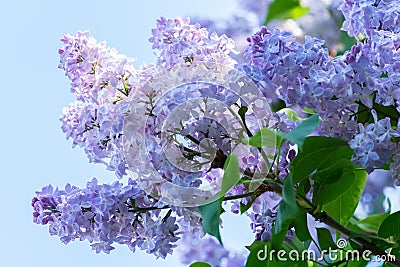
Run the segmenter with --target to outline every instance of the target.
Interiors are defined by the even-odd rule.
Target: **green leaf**
[[[290,108],[284,108],[280,110],[279,109],[279,113],[285,113],[288,119],[294,121],[301,120],[301,121],[305,119],[300,118],[297,113],[297,112]]]
[[[388,248],[398,247],[397,246],[399,245],[395,242],[390,241],[387,239],[385,239],[381,237],[376,237],[369,234],[360,233],[354,232],[350,232],[350,233],[349,237],[352,239],[360,237],[367,241],[376,245],[382,249],[385,250]]]
[[[236,155],[234,154],[230,154],[227,158],[224,165],[224,172],[221,185],[221,193],[224,194],[220,197],[223,197],[231,188],[237,184],[240,179],[240,172],[238,159]]]
[[[325,228],[316,228],[317,232],[318,240],[319,245],[322,250],[329,250],[329,248],[336,248],[336,244],[334,242],[331,234],[329,230]]]
[[[279,206],[272,235],[272,244],[274,248],[278,249],[281,245],[285,237],[290,226],[296,218],[304,213],[297,204],[296,197],[292,182],[292,179],[290,175],[287,175],[284,181],[282,192],[282,199]]]
[[[212,267],[211,265],[205,262],[196,262],[192,263],[189,267]]]
[[[245,267],[256,267],[260,266],[260,267],[264,266],[268,266],[267,263],[267,255],[265,255],[265,253],[266,249],[268,254],[268,243],[257,240],[256,240],[250,245],[245,247],[250,251],[250,253],[246,261]],[[266,257],[265,258],[265,259],[262,258]]]
[[[334,201],[322,206],[322,209],[327,212],[327,213],[341,224],[345,226],[353,215],[365,186],[366,181],[367,177],[367,172],[363,170],[355,170],[354,172],[355,176],[355,180],[351,187],[347,191]]]
[[[296,190],[297,194],[301,195],[301,196],[305,197],[310,190],[311,188],[311,184],[309,179],[303,179],[299,184]]]
[[[303,214],[298,216],[293,222],[292,225],[294,226],[296,233],[297,238],[301,241],[305,241],[310,240],[312,239],[311,235],[308,229],[307,222],[307,213],[304,212]]]
[[[295,128],[289,133],[286,135],[286,139],[291,141],[299,146],[300,150],[302,148],[305,138],[310,134],[317,128],[319,123],[319,119],[318,115],[315,115],[315,114],[303,121]]]
[[[396,211],[398,212],[393,213],[386,218],[381,224],[378,231],[378,236],[380,237],[387,238],[392,236],[395,240],[399,240],[400,238],[400,211]]]
[[[342,140],[328,137],[318,136],[309,136],[304,141],[303,148],[290,164],[289,168],[292,175],[294,184],[300,182],[313,172],[315,170],[320,170],[325,169],[332,165],[335,162],[341,159],[351,159],[353,152],[352,150],[346,142]]]
[[[234,154],[230,154],[227,158],[224,165],[224,172],[221,187],[221,191],[217,194],[211,198],[206,201],[205,204],[198,207],[200,213],[202,218],[202,222],[203,228],[205,232],[217,238],[222,246],[222,242],[219,229],[220,215],[222,211],[222,202],[223,198],[227,191],[237,184],[240,179],[239,165],[237,156]]]
[[[343,266],[350,267],[364,267],[368,265],[368,263],[369,262],[365,261],[361,256],[359,260],[356,260],[348,261],[346,265],[342,266],[345,267]]]
[[[335,200],[348,191],[351,187],[355,181],[355,175],[353,171],[345,168],[352,168],[353,166],[350,161],[344,160],[340,160],[333,165],[329,168],[318,172],[313,175],[314,181],[315,179],[313,198],[313,203],[323,205],[331,202]]]
[[[201,215],[202,219],[202,224],[204,231],[212,236],[216,237],[222,246],[222,243],[219,226],[220,220],[220,216],[222,209],[221,202],[222,204],[222,199],[219,199],[215,201],[198,207],[198,209]]]
[[[317,112],[310,108],[308,108],[306,107],[302,109],[303,114],[304,113],[311,114],[317,114]]]
[[[286,107],[286,103],[283,100],[279,99],[277,100],[276,100],[271,103],[270,104],[271,111],[276,112],[277,112],[282,109]]]
[[[295,128],[291,132],[287,134],[283,133],[279,131],[267,128],[263,128],[254,135],[248,139],[244,139],[243,142],[259,148],[264,146],[271,147],[279,146],[283,140],[289,140],[296,144],[301,148],[306,137],[311,133],[317,128],[319,123],[319,119],[317,115],[313,115],[308,118],[304,120]]]
[[[278,145],[282,140],[281,134],[284,134],[282,133],[277,133],[279,132],[272,129],[267,128],[263,128],[251,137],[243,140],[243,142],[259,148],[267,146],[268,147],[274,147]]]
[[[301,6],[299,0],[276,0],[270,4],[268,10],[268,12],[265,19],[264,24],[265,25],[272,20],[278,20],[295,19],[300,17],[306,14],[309,10],[309,9]]]
[[[336,54],[337,56],[342,55],[347,51],[349,51],[353,45],[354,45],[358,42],[357,41],[354,37],[350,37],[347,33],[346,31],[340,31],[340,38],[341,38],[340,42],[342,46],[342,47]]]
[[[371,232],[377,234],[380,226],[385,219],[389,216],[389,213],[385,213],[383,214],[374,214],[367,217],[362,220],[358,221],[356,224],[356,226],[362,230],[367,232]]]
[[[345,173],[354,171],[354,165],[351,161],[350,159],[340,159],[334,162],[328,167],[324,169],[319,170],[312,175],[312,179],[317,183],[326,185],[327,184],[332,184],[336,183],[341,180],[342,177]]]
[[[242,214],[246,212],[252,205],[253,203],[256,199],[255,195],[254,197],[253,195],[251,198],[251,200],[250,200],[245,204],[244,205],[241,201],[240,204],[240,213]]]
[[[227,158],[224,164],[224,173],[222,179],[220,192],[205,201],[204,204],[210,203],[215,201],[219,199],[222,201],[222,199],[228,191],[240,181],[240,172],[238,160],[237,156],[234,154],[230,154]]]

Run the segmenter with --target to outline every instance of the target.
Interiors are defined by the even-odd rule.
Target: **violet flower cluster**
[[[139,248],[160,257],[165,258],[167,254],[171,254],[179,235],[178,227],[175,216],[171,215],[171,210],[166,213],[161,212],[166,207],[161,203],[145,194],[133,180],[129,179],[128,184],[124,185],[117,181],[111,184],[98,184],[98,180],[94,179],[81,189],[68,184],[61,190],[50,185],[43,187],[41,191],[36,192],[37,196],[32,201],[34,222],[38,224],[49,225],[49,234],[58,236],[62,242],[66,244],[76,239],[81,241],[88,240],[94,251],[108,253],[115,248],[114,243],[128,246],[133,252]]]
[[[212,237],[207,235],[203,236],[198,232],[194,233],[190,233],[189,229],[185,228],[182,228],[183,232],[182,237],[177,243],[178,244],[177,251],[180,257],[180,261],[184,264],[189,265],[194,262],[206,262],[212,266],[225,267],[240,267],[244,266],[247,254],[243,251],[237,252],[233,252],[229,251],[220,244],[216,239]]]
[[[227,55],[234,50],[235,45],[232,39],[224,35],[219,36],[213,31],[210,35],[206,28],[202,28],[200,24],[190,24],[190,18],[181,19],[183,18],[167,19],[162,17],[156,21],[157,27],[152,30],[152,36],[149,40],[152,44],[152,48],[157,51],[157,66],[168,69],[176,64],[189,64],[195,61],[202,61],[211,64],[216,63],[226,65],[232,65],[236,62]]]
[[[332,57],[324,41],[315,37],[305,36],[302,44],[288,32],[262,27],[250,37],[240,65],[235,67],[235,43],[231,38],[207,30],[197,23],[192,25],[188,18],[158,19],[149,39],[157,56],[156,64],[134,68],[131,59],[106,46],[104,42],[99,43],[87,32],[80,32],[75,36],[65,35],[62,41],[64,46],[60,51],[60,67],[71,81],[71,91],[78,97],[61,115],[62,130],[73,145],[83,148],[90,162],[103,164],[120,179],[131,171],[139,181],[155,179],[158,186],[162,184],[154,174],[174,185],[196,189],[206,184],[216,187],[220,186],[225,160],[233,150],[233,142],[239,140],[227,126],[237,125],[226,119],[225,109],[238,114],[240,105],[245,106],[244,99],[221,85],[209,83],[236,72],[253,81],[263,100],[273,104],[280,101],[303,117],[308,113],[318,114],[322,122],[313,135],[331,136],[347,141],[355,153],[353,161],[371,171],[378,168],[390,168],[395,179],[400,185],[400,147],[397,141],[400,136],[400,52],[399,22],[400,6],[393,1],[375,0],[352,1],[347,0],[338,6],[345,18],[344,29],[358,42],[342,56]],[[49,225],[50,234],[58,236],[64,244],[74,240],[88,240],[95,251],[109,253],[117,243],[127,245],[133,252],[137,247],[163,259],[172,252],[181,237],[184,255],[183,262],[206,261],[215,266],[243,266],[245,258],[228,252],[213,239],[202,238],[201,216],[196,208],[165,204],[162,199],[162,186],[152,187],[151,194],[140,183],[130,179],[126,185],[119,181],[101,185],[94,179],[81,189],[68,184],[63,191],[51,186],[44,187],[32,201],[34,223]],[[270,191],[259,195],[246,213],[251,221],[250,227],[258,240],[270,241],[280,197]],[[171,156],[175,151],[164,149],[170,140],[179,146],[176,152],[183,156],[183,165],[192,160],[201,165],[201,142],[212,140],[217,157],[206,168],[192,169],[180,169],[179,161],[171,162]],[[298,152],[293,143],[287,142],[281,147],[278,163],[273,162],[271,169],[282,180],[288,173],[288,166]],[[239,168],[251,173],[260,170],[264,159],[257,148],[251,147],[239,154]],[[274,113],[270,119],[274,128],[286,133],[301,123],[282,110]],[[255,123],[256,113],[264,111],[264,106],[255,105],[254,110],[247,112],[248,128],[241,130],[255,133],[261,127]],[[233,186],[226,196],[239,195],[249,193],[244,184]],[[231,212],[239,213],[240,205],[249,203],[251,196],[232,202]],[[249,25],[232,29],[232,34],[245,31],[254,26],[250,20],[244,20]],[[193,73],[182,73],[181,66],[193,68]],[[192,107],[193,99],[202,103],[186,111],[183,106]],[[254,12],[253,4],[269,4],[250,1],[246,6]],[[290,241],[296,234],[290,229],[285,240]],[[129,133],[123,131],[125,126],[132,127]],[[202,81],[198,83],[190,79],[199,77]],[[168,192],[177,198],[180,192]],[[127,150],[132,157],[124,158]],[[126,140],[134,140],[126,146]],[[190,122],[182,123],[185,118]],[[131,121],[126,119],[135,116]]]
[[[370,37],[376,34],[376,31],[388,31],[396,34],[400,32],[400,16],[399,5],[397,1],[387,0],[346,0],[341,3],[339,7],[346,19],[343,25],[343,29],[347,31],[350,36],[353,36],[358,39],[361,37]]]
[[[132,79],[136,76],[136,72],[131,64],[132,59],[120,54],[114,49],[108,49],[105,42],[97,43],[95,39],[87,32],[78,32],[76,36],[66,34],[62,40],[64,47],[59,50],[60,60],[59,68],[63,69],[66,75],[71,81],[71,91],[77,96],[77,101],[71,103],[68,108],[64,108],[60,120],[62,124],[61,128],[67,139],[71,138],[74,146],[82,147],[85,151],[90,162],[106,164],[108,170],[114,171],[119,178],[126,174],[126,169],[123,157],[121,142],[124,114],[127,110],[127,104],[124,100],[132,90]]]
[[[300,44],[290,37],[289,33],[277,30],[271,31],[263,26],[258,32],[248,39],[249,46],[244,55],[249,61],[243,68],[259,86],[267,98],[276,94],[289,106],[298,106],[302,109],[307,108],[318,114],[323,119],[317,134],[340,138],[348,141],[356,153],[355,162],[364,166],[370,171],[390,163],[394,150],[395,145],[393,139],[399,137],[399,122],[396,116],[381,116],[379,111],[391,106],[394,108],[393,112],[399,112],[400,91],[398,73],[399,44],[398,35],[375,28],[374,35],[369,36],[364,42],[359,42],[350,49],[344,56],[330,57],[328,50],[322,46],[324,41],[306,36],[304,44]],[[365,120],[365,113],[369,114]]]

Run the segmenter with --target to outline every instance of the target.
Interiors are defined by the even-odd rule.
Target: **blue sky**
[[[1,187],[2,211],[0,223],[0,266],[28,266],[55,265],[59,267],[70,266],[160,266],[179,266],[177,257],[172,256],[165,261],[156,261],[154,256],[139,252],[132,254],[126,247],[119,247],[109,255],[94,253],[86,242],[74,242],[66,246],[60,243],[58,238],[49,236],[47,226],[35,225],[32,221],[30,202],[36,190],[49,183],[62,187],[68,182],[81,187],[94,176],[103,182],[111,181],[116,178],[102,166],[89,164],[84,152],[78,148],[72,149],[71,142],[66,140],[60,129],[59,118],[62,108],[75,99],[69,91],[69,81],[57,67],[59,42],[64,33],[88,29],[98,41],[107,40],[108,46],[117,48],[119,52],[137,58],[140,63],[154,61],[148,38],[157,18],[161,16],[169,17],[193,15],[215,18],[226,17],[234,11],[234,0],[216,1],[207,0],[177,1],[45,1],[41,1],[10,1],[6,4],[2,4],[0,20],[1,38],[0,46],[1,56],[0,70],[2,98],[0,106],[1,130]],[[250,240],[251,233],[246,233],[240,236],[231,234],[240,223],[247,227],[248,221],[244,218],[235,217],[236,224],[232,225],[225,224],[223,235],[227,247],[237,248]]]

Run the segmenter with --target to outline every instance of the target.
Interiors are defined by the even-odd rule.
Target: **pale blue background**
[[[114,180],[113,174],[105,170],[104,166],[89,164],[84,152],[79,148],[71,149],[71,140],[67,141],[60,129],[59,118],[62,108],[75,99],[69,91],[69,81],[57,67],[59,42],[64,33],[88,29],[98,41],[106,40],[109,46],[117,48],[119,52],[138,58],[138,63],[154,61],[149,41],[150,31],[159,16],[172,17],[176,16],[199,15],[206,17],[226,17],[233,12],[235,0],[214,1],[210,0],[174,1],[43,1],[9,1],[0,5],[0,74],[1,102],[0,106],[1,122],[0,140],[1,158],[1,175],[0,196],[1,200],[0,231],[0,266],[15,266],[19,267],[42,266],[180,266],[176,256],[168,257],[166,261],[156,261],[154,256],[139,252],[132,254],[127,247],[119,247],[109,255],[95,253],[87,243],[77,241],[65,246],[55,237],[49,236],[47,226],[42,226],[32,223],[32,210],[30,204],[34,191],[49,183],[62,187],[68,182],[83,187],[93,176],[104,182]],[[239,232],[234,224],[225,223],[223,235],[226,246],[237,249],[251,241],[251,235],[246,218],[235,217],[243,226]]]

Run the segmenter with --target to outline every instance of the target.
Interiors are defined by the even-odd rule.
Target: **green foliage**
[[[300,4],[300,0],[276,0],[270,4],[268,10],[268,12],[265,19],[264,24],[265,25],[272,20],[278,20],[295,19],[300,17],[306,14],[309,10],[309,8],[302,7]]]
[[[307,215],[304,211],[304,213],[295,218],[292,224],[294,226],[296,233],[297,238],[301,241],[308,241],[312,239],[311,235],[308,229],[307,220]]]
[[[198,207],[200,213],[202,218],[202,224],[204,231],[212,236],[216,237],[222,246],[222,241],[219,228],[220,219],[220,215],[222,211],[222,205],[221,207],[222,199],[219,199],[215,201]]]
[[[223,194],[221,197],[227,192],[234,186],[237,184],[240,179],[240,175],[239,164],[237,156],[234,154],[230,154],[227,158],[224,165],[224,172],[222,180],[221,189],[221,193]]]
[[[378,237],[364,233],[350,232],[350,236],[348,236],[352,239],[357,238],[361,238],[368,242],[372,244],[374,244],[383,250],[385,250],[389,248],[397,247],[398,245],[397,243],[384,238],[378,236]],[[357,246],[353,245],[355,243],[353,242],[352,246],[354,247],[352,248],[357,248]]]
[[[272,235],[272,244],[275,249],[280,247],[285,237],[290,226],[296,218],[304,214],[304,213],[298,205],[296,199],[296,194],[293,187],[292,180],[289,174],[284,181],[282,192],[282,199],[279,206]]]
[[[274,147],[281,143],[282,141],[281,133],[278,131],[268,128],[263,128],[251,137],[247,139],[244,139],[243,142],[255,147],[261,148],[262,147]]]
[[[297,113],[297,112],[290,108],[284,108],[278,111],[281,113],[281,112],[285,113],[288,119],[294,121],[301,120],[305,120],[301,118],[300,118]]]
[[[362,220],[358,221],[355,225],[360,229],[364,231],[373,233],[377,234],[380,226],[385,219],[389,216],[389,213],[386,213],[382,214],[374,214],[367,217]]]
[[[312,133],[318,126],[319,122],[319,116],[314,114],[305,120],[301,123],[289,133],[285,135],[285,139],[291,141],[297,145],[298,145],[300,149],[302,148],[304,141],[308,135]]]
[[[345,54],[343,53],[350,50],[352,46],[356,44],[357,42],[355,38],[354,37],[350,37],[346,31],[340,31],[340,42],[342,46],[342,49],[338,50],[336,55],[339,56]]]
[[[392,237],[396,241],[400,239],[400,211],[398,211],[390,215],[385,219],[384,219],[379,228],[378,232],[378,236],[381,237],[385,238]]]
[[[213,267],[209,264],[204,262],[196,262],[192,263],[189,267]]]
[[[375,96],[376,92],[371,95],[373,105],[372,108],[369,108],[359,101],[359,102],[356,103],[359,104],[357,114],[357,121],[360,123],[373,123],[374,121],[371,111],[371,109],[374,109],[377,113],[378,120],[383,119],[387,117],[390,118],[391,124],[393,126],[397,126],[398,118],[400,117],[400,113],[397,110],[395,106],[384,106],[379,104],[375,102],[376,94]]]
[[[347,225],[350,219],[353,215],[358,203],[366,183],[367,175],[366,171],[362,170],[356,170],[353,172],[355,176],[355,181],[347,191],[335,200],[329,203],[322,206],[322,209],[328,213],[332,217],[342,225]]]
[[[242,214],[246,212],[252,205],[253,203],[256,199],[255,195],[254,197],[253,195],[251,198],[251,200],[250,200],[245,204],[244,205],[241,201],[240,204],[240,213]]]
[[[321,205],[329,203],[335,200],[348,191],[351,187],[355,181],[354,167],[350,160],[344,159],[343,159],[337,161],[326,169],[318,171],[312,176],[314,181],[313,203],[316,204]]]
[[[329,250],[329,248],[335,249],[336,247],[336,245],[329,230],[325,228],[316,228],[317,232],[318,240],[319,245],[322,250]]]
[[[226,192],[234,186],[235,186],[240,179],[239,165],[238,160],[236,155],[232,154],[228,156],[228,157],[224,165],[224,174],[222,180],[221,191],[212,198],[205,202],[207,203],[198,207],[198,208],[202,218],[202,223],[204,231],[209,234],[217,238],[222,246],[222,240],[220,234],[219,226],[220,218],[220,214],[223,212],[222,205],[223,198]]]
[[[293,129],[290,133],[286,134],[282,132],[268,128],[263,128],[259,131],[253,136],[247,139],[243,140],[245,144],[246,143],[259,148],[265,146],[270,147],[279,146],[284,140],[288,140],[298,145],[300,149],[302,148],[304,141],[308,135],[314,131],[318,127],[319,121],[318,115],[313,115],[308,118],[302,121],[297,127]]]
[[[353,153],[347,142],[338,139],[320,136],[312,136],[305,138],[303,148],[294,159],[291,163],[289,169],[292,175],[294,184],[298,183],[307,178],[310,174],[316,170],[321,170],[326,169],[339,160],[344,159],[350,160]]]

